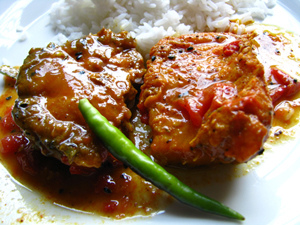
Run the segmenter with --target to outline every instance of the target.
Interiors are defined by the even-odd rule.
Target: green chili
[[[159,188],[165,191],[179,201],[183,203],[198,209],[223,216],[240,220],[245,220],[242,215],[226,206],[221,203],[203,195],[181,182],[174,176],[166,171],[164,168],[153,161],[148,156],[138,149],[136,147],[120,130],[115,127],[95,108],[92,105],[86,98],[79,101],[79,108],[88,125],[92,130],[101,140],[106,147],[111,153],[115,157],[131,168],[141,176],[152,183]]]

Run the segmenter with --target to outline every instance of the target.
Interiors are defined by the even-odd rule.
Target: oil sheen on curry
[[[138,106],[142,114],[142,121],[150,125],[152,132],[150,150],[155,159],[164,165],[181,166],[196,166],[214,163],[244,163],[263,152],[263,144],[267,140],[272,123],[274,112],[274,108],[281,99],[295,95],[299,90],[299,83],[297,79],[299,68],[299,64],[296,70],[284,70],[286,64],[297,64],[295,57],[290,57],[291,51],[291,42],[280,33],[274,34],[265,30],[260,30],[248,34],[238,35],[227,33],[210,33],[190,34],[177,37],[168,37],[163,39],[151,49],[150,58],[147,62],[147,72],[144,77],[144,83],[141,88],[140,102]]]
[[[16,101],[12,113],[16,123],[25,133],[28,138],[40,148],[44,155],[54,157],[69,165],[99,168],[107,158],[108,152],[88,128],[78,108],[79,99],[86,98],[114,125],[126,133],[132,129],[130,124],[131,112],[127,106],[134,102],[137,91],[132,84],[140,82],[145,71],[143,57],[136,51],[134,39],[128,37],[127,33],[113,34],[110,30],[103,29],[96,35],[90,35],[81,39],[68,42],[60,47],[50,43],[46,48],[32,48],[24,62],[17,77],[16,88],[19,97]]]

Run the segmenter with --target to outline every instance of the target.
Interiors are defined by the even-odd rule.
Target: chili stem
[[[243,216],[237,212],[217,201],[203,195],[183,183],[174,176],[166,171],[163,167],[151,160],[150,157],[145,154],[136,147],[119,129],[114,126],[95,108],[92,105],[86,98],[79,101],[79,108],[87,123],[92,130],[101,140],[105,146],[111,153],[115,157],[127,165],[142,177],[161,189],[165,191],[179,201],[195,208],[208,212],[239,220],[244,220]]]

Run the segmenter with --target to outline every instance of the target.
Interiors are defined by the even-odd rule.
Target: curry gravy
[[[33,152],[29,154],[32,158],[39,160],[36,171],[29,171],[25,172],[21,165],[23,160],[22,155],[17,156],[17,152],[13,151],[10,153],[1,153],[0,156],[1,163],[5,166],[13,177],[31,190],[41,192],[48,200],[73,209],[96,213],[102,216],[119,219],[132,216],[139,214],[144,215],[150,215],[164,209],[170,201],[170,197],[166,194],[156,188],[151,184],[138,176],[128,168],[124,167],[124,165],[114,161],[107,165],[104,170],[100,170],[86,176],[70,175],[68,166],[62,164],[55,159],[45,157],[38,152]],[[241,166],[229,164],[223,165],[216,165],[209,167],[203,167],[193,170],[172,168],[168,169],[178,175],[178,177],[188,184],[195,186],[205,186],[217,182],[224,182],[246,174],[257,167],[265,155],[261,155],[251,161]],[[274,103],[274,116],[269,138],[266,143],[270,148],[284,141],[295,138],[294,129],[299,125],[300,95],[299,93],[295,95],[281,98]],[[293,77],[297,79],[299,72],[299,60],[294,52],[299,49],[298,42],[292,34],[283,32],[277,29],[266,27],[264,32],[268,32],[268,37],[259,38],[258,41],[264,41],[264,38],[280,36],[288,36],[287,40],[279,41],[277,46],[271,46],[265,51],[273,51],[280,47],[280,55],[271,63],[278,62],[284,62],[275,66],[285,69],[287,64],[293,64],[293,70],[287,73],[293,72]],[[12,134],[16,134],[21,131],[13,125],[9,126],[9,119],[5,119],[9,114],[17,95],[14,88],[14,80],[4,76],[5,87],[0,99],[0,112],[1,120],[0,139]],[[134,118],[132,119],[135,130],[133,138],[142,151],[148,152],[149,138],[149,127],[141,123],[139,119],[140,114],[137,111]],[[283,55],[287,56],[286,62],[280,59]],[[266,59],[266,63],[271,62]]]
[[[89,170],[87,176],[71,175],[69,171],[69,167],[65,165],[53,158],[44,156],[38,151],[31,152],[26,156],[18,155],[18,153],[12,151],[11,153],[0,154],[0,161],[8,170],[12,176],[22,184],[32,190],[41,192],[45,198],[51,202],[73,209],[95,213],[107,217],[117,219],[139,215],[151,215],[163,210],[165,205],[170,201],[170,197],[163,192],[152,185],[151,183],[144,180],[122,164],[117,162],[106,165],[102,170],[96,171],[91,175]],[[0,107],[1,122],[5,118],[7,114],[11,109],[14,102],[17,96],[14,86],[14,80],[10,78],[4,77],[5,87],[0,99]],[[12,126],[7,129],[0,128],[0,139],[6,136],[20,132],[17,127]],[[27,166],[23,164],[29,163],[27,158],[35,160],[34,166]]]

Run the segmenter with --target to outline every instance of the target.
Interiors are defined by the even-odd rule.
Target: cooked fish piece
[[[59,158],[64,164],[98,168],[106,159],[108,152],[87,126],[78,108],[79,99],[86,98],[114,125],[126,133],[132,129],[130,124],[131,112],[128,106],[134,102],[137,91],[133,85],[141,82],[145,70],[143,58],[135,49],[135,41],[125,32],[115,34],[106,29],[102,29],[98,34],[87,36],[78,40],[70,41],[61,46],[50,43],[46,48],[35,48],[31,49],[21,68],[16,81],[16,88],[19,97],[16,101],[12,112],[15,122],[25,133],[41,150],[44,155]]]
[[[150,125],[152,132],[150,151],[156,160],[163,165],[185,166],[195,166],[219,162],[226,163],[238,162],[237,163],[245,162],[261,152],[263,144],[267,139],[272,120],[273,110],[272,103],[264,76],[264,67],[258,60],[255,53],[256,47],[253,38],[254,34],[240,35],[221,33],[200,33],[184,35],[179,37],[168,37],[160,41],[151,49],[150,58],[147,62],[148,69],[145,75],[138,106],[142,114],[142,120]]]

